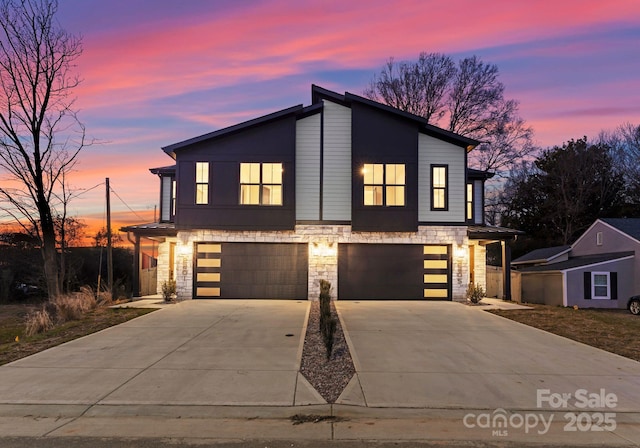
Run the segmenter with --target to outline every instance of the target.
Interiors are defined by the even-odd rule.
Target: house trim
[[[626,237],[636,243],[639,243],[640,241],[624,232],[600,219],[597,219],[576,241],[572,244],[572,248],[573,247],[577,246],[581,240],[585,238],[589,233],[599,222],[608,228]]]
[[[569,268],[563,269],[548,269],[540,270],[542,269],[532,270],[524,270],[520,272],[527,273],[535,273],[539,272],[552,273],[564,273],[587,268],[604,265],[609,263],[633,259],[635,255],[625,255],[618,258],[613,258],[608,260],[591,263]]]

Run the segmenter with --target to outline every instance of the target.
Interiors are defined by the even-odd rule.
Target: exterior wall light
[[[178,246],[178,254],[183,257],[186,257],[190,255],[192,250],[192,249],[190,245],[182,244]]]
[[[467,255],[467,251],[465,247],[463,246],[457,246],[454,251],[454,253],[455,257],[461,259],[465,259]]]
[[[313,256],[317,256],[328,257],[337,255],[337,248],[335,243],[331,242],[313,242],[311,246],[311,252]]]

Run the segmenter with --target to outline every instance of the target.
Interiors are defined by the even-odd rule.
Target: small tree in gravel
[[[330,292],[331,288],[331,283],[326,280],[320,280],[320,294],[319,298],[320,312],[320,329],[327,352],[327,360],[330,360],[334,343],[335,332],[337,327],[337,320],[332,316],[331,309],[331,296]]]

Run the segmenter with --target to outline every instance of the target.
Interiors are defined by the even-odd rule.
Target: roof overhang
[[[469,226],[467,232],[469,239],[476,240],[503,241],[515,240],[519,234],[524,236],[525,232],[508,228],[496,226]]]
[[[120,228],[120,231],[129,233],[130,232],[137,236],[144,237],[173,237],[177,236],[177,231],[174,223],[148,223],[146,224],[142,224],[127,226]]]

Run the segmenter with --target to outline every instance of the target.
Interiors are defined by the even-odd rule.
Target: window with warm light
[[[447,189],[448,177],[448,165],[431,165],[431,210],[448,210],[448,193]]]
[[[364,184],[364,206],[405,206],[405,164],[365,164],[363,168]]]
[[[208,204],[209,198],[209,162],[196,162],[196,171],[195,175],[196,183],[196,191],[195,204]]]
[[[283,204],[283,195],[282,191],[283,177],[283,163],[240,163],[240,204],[245,205],[273,205],[277,206]]]
[[[473,184],[468,182],[467,186],[466,199],[466,216],[468,221],[472,221],[473,219]]]

